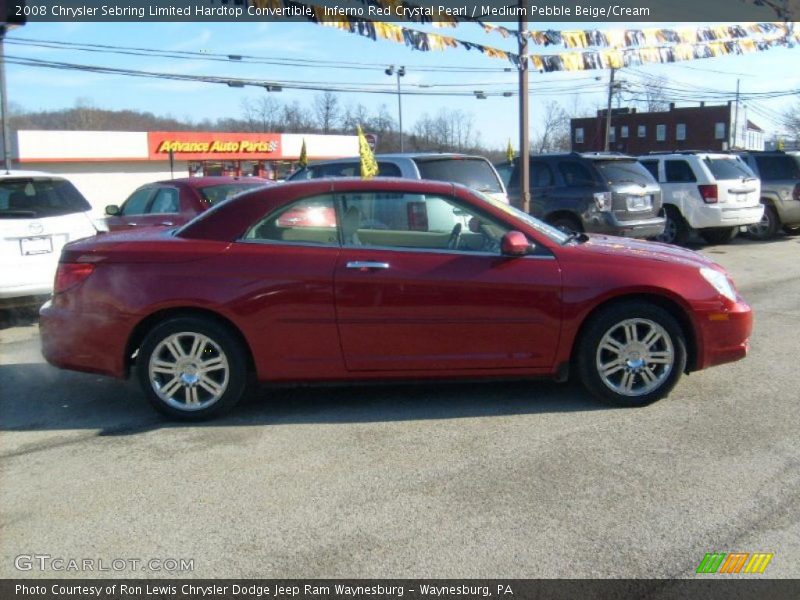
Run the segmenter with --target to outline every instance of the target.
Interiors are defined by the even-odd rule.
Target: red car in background
[[[636,408],[667,396],[682,374],[745,357],[753,316],[724,269],[699,253],[669,245],[607,236],[564,233],[489,196],[458,185],[440,182],[377,178],[316,180],[262,188],[217,205],[178,230],[153,229],[112,233],[67,244],[62,254],[52,299],[42,307],[40,324],[43,354],[53,366],[126,378],[133,371],[153,406],[174,418],[199,419],[222,413],[238,402],[249,382],[314,382],[364,380],[551,377],[562,381],[576,374],[591,394],[608,403]]]
[[[112,231],[135,227],[174,226],[183,225],[200,213],[217,203],[243,192],[275,183],[270,180],[252,177],[242,178],[238,177],[214,176],[173,179],[146,184],[135,190],[121,206],[111,204],[105,208],[107,228]]]

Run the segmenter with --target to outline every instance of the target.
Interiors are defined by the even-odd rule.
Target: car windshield
[[[266,184],[253,182],[251,183],[237,183],[223,184],[204,187],[199,190],[203,198],[208,202],[213,205],[228,199],[234,196],[256,188],[264,186]]]
[[[650,172],[641,164],[637,161],[609,160],[604,161],[600,160],[595,163],[605,178],[610,184],[623,183],[634,183],[642,185],[657,184]]]
[[[537,232],[541,233],[559,244],[563,244],[568,240],[569,235],[556,228],[549,225],[522,211],[491,196],[480,192],[476,192],[482,199],[496,208],[500,209],[511,216],[524,222],[535,229]]]
[[[442,181],[457,183],[484,193],[504,193],[500,182],[492,166],[484,159],[478,158],[445,157],[437,158],[418,158],[414,160],[418,167],[422,179]]]
[[[744,162],[737,158],[732,157],[728,158],[713,158],[707,157],[703,161],[716,179],[721,180],[737,179],[746,178],[755,178],[754,174]]]
[[[43,178],[12,178],[0,180],[0,219],[25,218],[42,218],[82,212],[91,210],[91,205],[69,181],[61,179]]]
[[[800,157],[784,156],[777,155],[775,156],[757,156],[755,159],[761,178],[767,180],[796,180],[800,179]]]

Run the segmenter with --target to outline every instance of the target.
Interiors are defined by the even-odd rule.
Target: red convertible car
[[[199,419],[222,413],[238,402],[249,381],[282,382],[513,377],[550,377],[562,380],[576,374],[595,397],[617,405],[642,406],[668,395],[682,374],[742,358],[746,355],[753,316],[723,268],[697,253],[670,245],[603,236],[568,235],[479,192],[449,183],[392,179],[336,179],[291,183],[259,189],[219,204],[177,230],[151,229],[107,234],[71,243],[63,249],[52,299],[40,309],[43,355],[55,366],[123,378],[134,372],[152,405],[174,418]],[[284,218],[314,213],[322,218]]]

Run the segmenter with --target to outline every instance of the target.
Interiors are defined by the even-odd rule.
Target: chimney
[[[669,104],[669,110],[671,111],[675,109],[675,104],[676,103],[672,102],[670,103]]]
[[[705,107],[705,102],[703,101],[700,102],[700,107]]]

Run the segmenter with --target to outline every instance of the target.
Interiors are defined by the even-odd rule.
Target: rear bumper
[[[127,337],[121,333],[125,330],[122,323],[104,314],[78,313],[58,305],[58,300],[50,299],[41,308],[39,322],[42,354],[48,363],[59,368],[108,375],[120,378],[125,377],[124,350]]]
[[[597,217],[592,219],[585,224],[587,232],[626,237],[641,238],[653,238],[663,233],[666,221],[665,217],[652,217],[647,219],[624,221],[619,219],[612,213],[598,213]]]
[[[721,310],[700,311],[697,315],[700,332],[700,341],[697,364],[697,370],[742,359],[747,355],[749,348],[749,340],[753,326],[753,316],[752,309],[740,298],[738,302]]]
[[[723,227],[735,227],[757,223],[762,219],[764,209],[763,205],[759,204],[755,206],[743,207],[737,207],[734,205],[723,204],[719,205],[708,205],[702,207],[693,214],[694,221],[689,224],[696,229]]]

